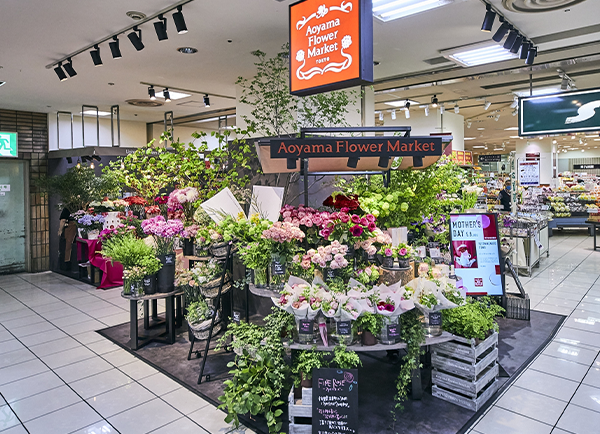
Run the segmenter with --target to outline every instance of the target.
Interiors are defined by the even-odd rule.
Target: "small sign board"
[[[358,369],[352,369],[345,370],[334,368],[324,368],[322,369],[314,369],[312,373],[313,380],[312,411],[312,434],[358,434]]]
[[[0,132],[0,157],[18,158],[18,147],[17,132]]]
[[[493,154],[489,155],[480,155],[478,158],[478,162],[481,163],[500,162],[502,158],[502,154]]]
[[[518,171],[519,185],[524,186],[540,186],[540,161],[518,161]]]

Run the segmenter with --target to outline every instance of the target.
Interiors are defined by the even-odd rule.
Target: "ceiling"
[[[259,49],[273,56],[288,39],[287,20],[289,1],[263,0],[228,0],[210,1],[196,0],[182,7],[189,33],[176,35],[170,11],[167,15],[169,40],[158,42],[151,22],[141,25],[145,50],[137,52],[124,35],[120,37],[123,59],[112,60],[107,42],[100,46],[104,66],[94,67],[88,51],[76,56],[72,62],[79,75],[61,83],[46,65],[134,23],[125,13],[134,10],[150,15],[175,4],[167,0],[105,0],[101,2],[22,0],[3,3],[0,25],[0,80],[7,83],[0,88],[0,108],[46,112],[64,110],[79,114],[82,104],[96,105],[103,111],[118,103],[123,119],[151,122],[162,121],[164,111],[172,110],[175,117],[214,112],[235,106],[235,82],[238,76],[250,77],[255,73],[251,51]],[[429,103],[434,94],[451,109],[458,100],[461,115],[472,121],[464,136],[475,138],[467,142],[467,147],[505,143],[505,150],[514,149],[516,132],[504,130],[517,125],[517,118],[511,115],[512,91],[528,89],[530,72],[535,87],[560,86],[559,67],[572,77],[579,89],[597,86],[600,81],[600,26],[598,22],[598,0],[589,0],[551,12],[535,13],[510,12],[502,5],[513,0],[491,0],[492,4],[539,46],[539,55],[532,70],[517,59],[478,67],[464,68],[444,60],[439,51],[490,40],[490,34],[479,31],[486,7],[480,0],[458,0],[453,4],[407,18],[386,22],[374,21],[374,45],[376,110],[392,109],[384,101],[409,98],[423,104]],[[130,99],[148,99],[147,86],[141,82],[197,91],[191,97],[155,108],[133,107],[125,102]],[[176,52],[182,46],[196,47],[199,53],[188,55]],[[571,0],[534,0],[535,4],[568,4]],[[202,102],[203,93],[211,94],[211,108],[204,108]],[[483,97],[493,103],[487,111],[483,107]],[[520,0],[514,3],[533,3]]]

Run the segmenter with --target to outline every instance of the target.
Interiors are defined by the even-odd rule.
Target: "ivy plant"
[[[359,357],[355,352],[351,350],[349,351],[345,345],[342,344],[335,347],[334,352],[334,356],[332,362],[335,366],[341,369],[353,369],[363,365]]]
[[[506,311],[489,297],[483,297],[476,299],[469,297],[464,304],[452,309],[447,309],[442,311],[443,329],[449,332],[469,339],[485,339],[490,332],[499,330],[495,317],[500,315]]]
[[[316,350],[316,346],[310,350],[300,350],[294,360],[291,371],[294,380],[294,384],[297,388],[300,384],[302,379],[307,380],[312,380],[312,373],[313,369],[318,369],[329,366],[324,357],[324,353]]]
[[[363,314],[355,320],[353,325],[355,332],[360,329],[371,332],[375,336],[379,334],[384,324],[384,320],[382,315],[377,314],[369,312],[363,312]]]

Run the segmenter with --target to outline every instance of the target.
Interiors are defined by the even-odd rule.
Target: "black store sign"
[[[499,155],[480,155],[478,158],[479,163],[501,162],[502,155],[498,154]]]
[[[579,170],[600,169],[600,164],[576,164],[573,166],[574,170]]]
[[[312,419],[312,434],[358,434],[358,369],[343,370],[339,369],[325,368],[323,369],[314,369],[312,374],[313,378]]]

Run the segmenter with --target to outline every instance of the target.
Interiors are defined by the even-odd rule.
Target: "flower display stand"
[[[312,388],[301,388],[301,399],[295,399],[294,389],[292,386],[288,399],[289,429],[289,434],[312,434],[312,392]],[[309,424],[307,419],[311,420]]]
[[[455,404],[474,411],[478,411],[499,388],[497,378],[499,373],[498,358],[498,334],[495,332],[482,342],[455,336],[452,341],[441,343],[433,346],[431,361],[433,367],[432,376],[432,395]]]
[[[409,282],[414,279],[414,262],[411,262],[410,267],[401,269],[401,268],[392,269],[388,268],[381,267],[382,273],[381,271],[380,283],[383,283],[387,285],[391,285],[400,281],[402,286],[406,285]]]

